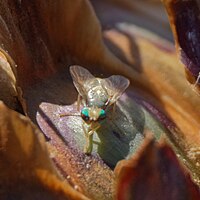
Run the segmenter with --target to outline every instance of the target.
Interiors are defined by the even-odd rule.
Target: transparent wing
[[[117,100],[122,94],[126,89],[129,86],[130,82],[128,79],[120,75],[113,75],[108,78],[104,79],[102,79],[102,86],[107,90],[109,97],[110,95],[110,100],[109,104],[112,104],[117,101]]]
[[[87,84],[86,83],[90,80],[94,79],[95,77],[86,69],[80,66],[76,65],[72,66],[70,66],[70,73],[72,77],[73,81],[74,84],[79,94],[84,98],[86,97],[86,88],[85,88]]]

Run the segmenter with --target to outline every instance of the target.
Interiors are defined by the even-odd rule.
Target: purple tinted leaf
[[[186,67],[190,74],[196,78],[198,77],[200,70],[200,17],[199,19],[200,12],[199,5],[198,1],[194,0],[183,1],[179,0],[177,1],[171,0],[169,0],[164,1],[164,2],[168,12],[171,23],[174,33],[174,35],[179,53],[180,53],[180,58],[182,62]]]
[[[169,200],[198,200],[200,197],[199,188],[192,182],[188,173],[180,166],[175,154],[171,148],[166,144],[158,145],[152,140],[146,139],[145,144],[139,153],[135,155],[132,159],[128,160],[122,161],[117,166],[115,171],[118,177],[118,183],[117,200],[130,200],[132,199],[137,200]]]

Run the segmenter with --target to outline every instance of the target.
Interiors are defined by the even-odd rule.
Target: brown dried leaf
[[[107,54],[107,50],[103,44],[101,36],[101,29],[89,2],[87,1],[65,1],[59,0],[55,2],[47,2],[38,0],[24,1],[5,0],[0,2],[0,14],[1,18],[0,25],[0,39],[2,46],[9,54],[16,64],[18,83],[22,89],[27,87],[41,79],[53,74],[60,69],[64,69],[74,62],[78,63],[93,64],[97,66],[102,62],[107,65],[111,65],[110,60],[111,62],[110,56],[112,57],[112,65],[114,59],[116,62],[116,68],[120,63],[116,58]],[[90,27],[90,31],[89,31],[84,27]]]
[[[48,154],[43,136],[37,128],[25,117],[15,112],[10,110],[1,102],[0,105],[0,178],[1,176],[0,183],[1,190],[0,195],[0,199],[31,199],[49,199],[77,199],[84,200],[88,199],[82,195],[71,187],[67,182],[62,180],[62,179],[53,166]]]
[[[134,22],[127,21],[127,16],[116,22],[111,20],[112,16],[113,15],[109,14],[113,11],[111,7],[108,12],[105,9],[103,13],[96,13],[103,19],[102,26],[106,28],[108,25],[115,28],[108,30],[104,29],[104,35],[106,43],[115,55],[134,69],[134,73],[128,72],[123,68],[117,69],[120,73],[130,78],[133,84],[132,91],[146,99],[149,103],[153,105],[172,121],[176,126],[171,126],[163,121],[165,125],[170,131],[169,137],[172,142],[179,152],[186,159],[186,163],[191,170],[196,173],[194,178],[199,182],[200,157],[199,155],[200,137],[199,133],[200,127],[200,100],[198,95],[192,91],[190,87],[184,79],[184,72],[177,60],[175,52],[172,45],[168,42],[134,25]],[[117,15],[123,15],[123,10],[118,10]],[[160,120],[159,113],[156,118]],[[154,109],[149,108],[153,111]],[[156,116],[156,111],[154,115]]]
[[[70,8],[75,10],[71,13],[65,13],[66,16],[64,17],[66,25],[62,25],[63,30],[58,32],[54,33],[54,29],[43,29],[40,31],[48,31],[50,41],[47,42],[47,47],[52,42],[60,48],[66,48],[66,52],[70,52],[59,65],[61,67],[56,69],[57,65],[53,66],[55,73],[49,72],[50,76],[45,78],[44,74],[40,73],[36,74],[37,70],[37,63],[33,63],[34,67],[31,69],[31,62],[36,62],[40,58],[42,62],[47,62],[50,58],[43,53],[43,48],[37,47],[37,41],[31,40],[33,47],[38,50],[37,54],[30,52],[25,48],[29,48],[30,43],[24,44],[24,51],[33,54],[26,68],[24,69],[23,59],[19,61],[14,58],[15,62],[19,63],[17,68],[18,80],[23,93],[23,97],[22,101],[24,108],[33,121],[37,123],[43,131],[49,141],[49,149],[53,155],[53,159],[64,178],[68,179],[80,191],[93,198],[100,199],[111,199],[113,187],[112,185],[113,179],[113,173],[105,164],[99,156],[95,155],[91,156],[87,156],[83,154],[83,145],[77,149],[73,142],[80,138],[85,143],[84,135],[79,128],[77,132],[68,128],[68,124],[77,125],[76,121],[69,121],[66,119],[61,120],[59,116],[59,112],[69,110],[59,104],[70,105],[76,100],[77,95],[73,89],[71,80],[67,77],[68,69],[61,70],[67,60],[71,60],[71,54],[83,63],[85,59],[89,63],[96,63],[91,69],[96,68],[99,62],[101,68],[106,68],[107,72],[111,69],[112,73],[121,66],[128,71],[133,71],[119,61],[106,51],[102,41],[100,31],[96,35],[96,30],[100,30],[99,26],[88,4],[82,3],[87,7],[80,11],[85,14],[83,19],[78,11],[76,15],[76,5],[80,8],[77,3],[69,3],[74,5]],[[108,147],[112,147],[119,152],[119,149],[115,142],[111,143],[112,137],[104,138],[106,144],[102,150],[104,155],[109,155],[109,160],[115,160],[110,164],[115,165],[116,161],[125,157],[131,152],[129,143],[123,139],[121,143],[126,145],[123,151],[123,155],[110,154]],[[55,14],[63,18],[63,4],[49,5],[45,3],[46,8],[42,6],[37,9],[45,9],[41,11],[35,10],[27,4],[21,4],[32,12],[33,20],[35,20],[34,16],[38,18],[35,29],[41,30],[38,13],[43,13],[50,12],[49,15],[53,14],[48,9],[61,10]],[[23,32],[24,28],[30,25],[25,23],[24,27],[20,30],[25,42],[30,41],[26,38],[32,37],[35,33],[38,38],[42,37],[41,32],[37,33],[31,32]],[[78,20],[80,31],[72,35],[65,30],[65,26],[69,26],[73,30],[78,28],[74,26],[77,18],[82,20]],[[45,63],[41,65],[41,72],[50,70],[51,63]],[[90,26],[87,16],[88,14],[92,20],[90,25],[95,29],[90,29],[90,32],[85,32],[85,26]],[[48,22],[48,27],[55,26],[59,23],[53,24],[45,14],[42,19]],[[56,52],[53,48],[51,56],[63,56],[63,52]],[[90,51],[90,56],[88,57],[82,53],[86,44],[89,53]],[[97,45],[87,39],[92,37],[95,33],[95,41],[99,44]],[[142,109],[132,102],[132,107],[139,107],[134,113],[138,113],[138,111]],[[78,38],[81,34],[85,36],[83,41]],[[89,50],[88,45],[95,49],[96,52]],[[137,125],[143,128],[143,122],[141,117],[141,125]],[[37,58],[39,50],[42,56]],[[43,80],[38,80],[38,74]],[[69,108],[75,110],[74,105]],[[31,73],[31,78],[26,75]],[[61,43],[57,40],[64,40]],[[93,58],[91,52],[95,54]],[[60,129],[60,124],[64,126]],[[137,146],[140,144],[137,140]],[[137,132],[138,128],[133,131]],[[65,42],[66,46],[62,46]],[[98,63],[95,59],[99,59]],[[141,135],[144,133],[142,129]],[[17,21],[17,14],[15,17]],[[9,6],[13,6],[11,3]],[[119,139],[117,138],[118,143]]]
[[[6,102],[7,106],[8,106],[13,109],[17,109],[18,108],[17,101],[17,94],[15,86],[15,82],[16,82],[14,75],[12,71],[9,63],[6,57],[0,48],[0,100]]]
[[[115,170],[118,178],[117,195],[117,200],[132,200],[130,199],[139,200],[179,200],[198,200],[200,196],[199,188],[192,182],[190,177],[188,173],[181,167],[172,149],[166,143],[158,144],[152,139],[147,138],[144,144],[139,153],[129,160],[121,161],[117,166]]]
[[[190,146],[199,145],[199,140],[196,134],[199,129],[199,113],[193,108],[200,103],[195,97],[187,96],[182,96],[185,89],[182,85],[182,73],[173,66],[177,64],[168,43],[157,39],[151,41],[152,34],[148,39],[144,39],[144,34],[133,34],[122,30],[107,32],[107,40],[114,45],[113,52],[118,54],[120,58],[131,66],[129,66],[123,63],[111,54],[103,44],[100,26],[92,8],[88,1],[40,1],[38,0],[22,1],[7,0],[0,2],[0,13],[2,21],[0,21],[0,40],[4,45],[4,49],[8,51],[17,66],[15,74],[17,78],[18,91],[24,110],[33,121],[39,124],[41,128],[44,132],[48,141],[48,147],[51,153],[52,158],[65,179],[68,179],[74,187],[88,196],[94,199],[111,199],[113,189],[112,185],[114,176],[112,172],[99,157],[95,155],[89,156],[84,155],[82,151],[72,148],[70,144],[72,140],[76,140],[76,135],[69,136],[66,128],[63,135],[57,128],[61,120],[57,114],[64,109],[63,105],[74,111],[74,103],[77,97],[76,93],[69,76],[68,66],[71,64],[79,64],[89,68],[95,75],[122,74],[129,77],[134,85],[135,89],[131,88],[132,92],[147,99],[155,106],[150,106],[149,110],[153,110],[159,121],[160,116],[155,108],[156,107],[175,122],[181,131],[177,131],[176,126],[170,126],[165,122],[165,127],[172,132],[171,137],[174,142],[186,152]],[[185,110],[181,109],[174,103],[184,101],[181,105]],[[132,38],[132,36],[136,37],[136,46]],[[191,135],[186,135],[189,129],[191,131]],[[189,137],[194,134],[197,138]],[[61,121],[64,125],[65,118]],[[195,125],[191,127],[192,121]],[[106,12],[110,12],[109,8]],[[133,30],[140,30],[136,28]]]
[[[189,0],[185,1],[179,0],[162,0],[167,10],[169,17],[175,40],[178,53],[182,62],[186,68],[185,70],[187,75],[188,81],[196,86],[200,81],[198,78],[200,76],[199,72],[200,72],[200,30],[200,21],[199,17],[200,13],[200,5],[198,0]]]
[[[42,117],[45,122],[49,117],[42,111],[46,108],[42,106],[44,102],[51,104],[48,110],[52,111],[51,117],[55,115],[54,111],[58,107],[52,105],[70,105],[74,102],[77,95],[69,78],[69,73],[68,68],[70,64],[84,63],[91,66],[93,63],[96,70],[98,67],[105,68],[113,65],[117,68],[122,64],[118,59],[108,53],[106,47],[103,45],[99,23],[88,1],[57,1],[52,3],[51,1],[46,2],[42,1],[5,1],[0,2],[0,13],[1,17],[0,26],[0,40],[4,45],[4,49],[8,51],[17,67],[15,73],[19,98],[23,106],[24,110],[33,121],[37,124],[37,117]],[[52,154],[53,159],[64,178],[69,179],[73,186],[87,195],[99,199],[110,199],[112,196],[112,188],[113,172],[98,158],[85,156],[81,150],[79,158],[75,149],[70,149],[67,144],[69,141],[64,139],[55,128],[56,126],[50,122],[45,132],[49,143],[49,149]],[[43,131],[46,124],[44,122],[42,127]],[[90,27],[89,31],[84,27]],[[12,66],[14,70],[16,66]],[[60,119],[58,115],[56,119]]]

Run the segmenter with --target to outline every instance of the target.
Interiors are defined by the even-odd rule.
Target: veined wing
[[[95,77],[86,69],[80,66],[76,65],[72,66],[70,66],[70,71],[73,81],[74,84],[79,94],[84,98],[86,98],[86,88],[85,88],[87,84],[86,83],[90,80],[94,79]]]
[[[129,85],[130,83],[130,81],[126,78],[120,75],[114,75],[112,76],[111,76],[107,78],[101,80],[102,86],[106,89],[108,94],[110,98],[110,102],[109,103],[110,105],[117,101],[117,100],[123,93]]]

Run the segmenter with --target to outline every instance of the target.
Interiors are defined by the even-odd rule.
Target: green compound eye
[[[99,114],[99,118],[102,119],[104,119],[106,117],[106,113],[105,110],[101,109]]]
[[[89,119],[89,109],[87,108],[83,108],[81,111],[81,117],[84,119],[82,120],[88,121]]]

